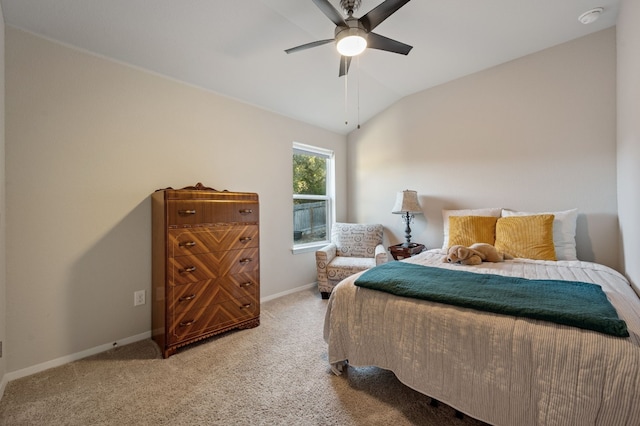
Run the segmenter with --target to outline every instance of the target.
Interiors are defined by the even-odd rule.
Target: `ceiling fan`
[[[353,13],[359,8],[362,0],[340,0],[340,6],[348,17],[345,18],[334,8],[328,0],[313,0],[317,7],[336,25],[334,38],[321,40],[305,44],[285,50],[287,54],[293,53],[326,44],[335,41],[338,51],[341,55],[339,74],[340,77],[348,73],[352,57],[362,53],[367,47],[406,55],[410,52],[412,46],[397,41],[372,32],[377,26],[411,0],[386,0],[360,18],[353,17]]]

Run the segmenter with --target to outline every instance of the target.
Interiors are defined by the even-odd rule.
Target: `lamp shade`
[[[418,214],[422,214],[423,212],[418,200],[417,191],[409,190],[405,190],[397,193],[395,204],[392,210],[392,214],[400,214],[407,213]]]

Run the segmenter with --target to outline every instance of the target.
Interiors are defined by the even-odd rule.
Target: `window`
[[[329,238],[331,226],[334,220],[334,205],[333,201],[335,192],[333,174],[334,176],[334,156],[333,151],[302,144],[293,143],[293,239],[294,251],[310,250],[327,243]]]

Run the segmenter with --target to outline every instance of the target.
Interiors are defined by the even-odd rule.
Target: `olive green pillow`
[[[525,258],[537,260],[557,260],[555,250],[553,238],[553,227],[554,215],[550,214],[540,214],[542,215],[502,217],[496,221],[496,232],[495,247],[500,252],[505,253],[517,258]]]
[[[494,245],[495,239],[496,221],[500,218],[489,216],[449,216],[449,247],[456,245],[470,246],[475,243],[486,243]]]

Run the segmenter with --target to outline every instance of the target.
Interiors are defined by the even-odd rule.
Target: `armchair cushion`
[[[379,224],[363,224],[341,223],[337,223],[332,227],[331,241],[336,244],[338,255],[348,257],[364,257],[373,258],[375,255],[376,246],[382,244],[383,234],[383,226]]]
[[[351,257],[337,256],[327,267],[327,275],[330,280],[338,282],[354,274],[371,268],[377,265],[374,258],[361,258]]]

